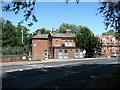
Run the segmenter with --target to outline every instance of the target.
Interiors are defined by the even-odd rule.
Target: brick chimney
[[[38,29],[37,30],[37,34],[41,34],[41,32],[40,28]]]
[[[56,33],[56,29],[54,28],[52,28],[52,33]]]

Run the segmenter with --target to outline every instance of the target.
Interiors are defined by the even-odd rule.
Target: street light
[[[23,27],[21,26],[22,27],[21,31],[22,35],[22,46],[24,42],[24,37],[23,32],[24,34]]]

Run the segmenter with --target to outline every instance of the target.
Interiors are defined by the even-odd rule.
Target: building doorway
[[[44,59],[48,59],[48,51],[46,49],[44,52]]]

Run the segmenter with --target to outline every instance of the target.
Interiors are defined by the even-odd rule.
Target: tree
[[[2,29],[2,46],[6,47],[9,46],[14,47],[16,44],[15,37],[17,36],[15,31],[15,27],[14,24],[13,26],[11,22],[7,20],[6,22],[5,20],[5,22]]]
[[[101,6],[102,7],[98,8],[99,13],[102,14],[105,19],[104,18],[104,23],[106,27],[106,30],[109,26],[114,28],[118,34],[120,38],[120,1],[118,0],[116,0],[116,2],[113,0],[110,1],[112,2],[108,2],[108,0],[105,0],[105,2],[100,2]]]
[[[117,41],[118,40],[120,39],[119,34],[114,31],[116,30],[111,30],[113,29],[106,31],[108,32],[103,32],[102,35],[107,35],[107,36],[111,35],[115,37],[116,37]]]
[[[18,42],[18,44],[16,45],[21,46],[23,47],[25,52],[28,52],[29,46],[28,42],[30,37],[29,33],[29,29],[28,28],[24,26],[18,25],[15,30],[17,35],[16,39]],[[23,44],[22,41],[22,29],[23,31]]]
[[[111,30],[106,31],[108,32],[103,32],[102,35],[106,35],[109,36],[110,35],[115,36],[115,31],[111,29]]]
[[[19,11],[22,10],[24,14],[23,17],[24,15],[24,19],[18,22],[19,25],[23,23],[24,23],[24,22],[29,20],[29,18],[33,18],[32,19],[28,24],[28,26],[32,26],[34,22],[37,22],[38,21],[36,17],[33,12],[35,8],[36,0],[27,0],[29,1],[25,0],[13,0],[11,3],[3,5],[2,10],[5,11],[10,12],[14,12],[15,14],[19,14]],[[75,0],[75,2],[79,3],[79,0]],[[66,3],[70,2],[68,1],[70,0],[65,0]],[[3,0],[2,3],[4,3]]]
[[[77,26],[73,24],[64,23],[60,25],[59,30],[60,33],[65,33],[67,29],[71,30],[71,33],[76,33],[77,29]]]
[[[84,27],[81,26],[79,33],[77,33],[74,39],[76,46],[77,47],[81,49],[85,49],[86,51],[89,56],[93,56],[94,52],[99,50],[100,53],[101,49],[100,45],[101,45],[98,37],[95,37],[91,30],[88,28],[84,26]]]
[[[106,27],[107,30],[108,28],[108,26],[113,27],[114,30],[115,28],[116,32],[117,34],[118,32],[118,37],[116,38],[120,39],[119,36],[120,38],[120,0],[104,0],[104,2],[100,0],[101,2],[100,1],[101,6],[102,7],[98,8],[99,13],[103,15],[104,19],[104,23]],[[65,0],[66,4],[67,3],[71,0]],[[81,2],[79,1],[81,0],[76,0],[77,3]]]
[[[49,30],[47,30],[44,28],[39,29],[41,30],[41,34],[47,34],[51,31]]]
[[[21,9],[24,13],[23,17],[24,15],[24,19],[17,23],[19,24],[19,25],[23,23],[24,23],[24,22],[29,20],[29,18],[33,18],[32,19],[28,24],[28,26],[32,26],[33,24],[33,22],[37,22],[38,21],[36,17],[33,12],[35,7],[35,1],[37,0],[31,0],[25,1],[27,0],[22,0],[16,1],[18,0],[13,0],[13,1],[8,4],[7,4],[2,7],[2,11],[13,12],[16,14],[18,14]],[[2,3],[4,3],[3,1]]]
[[[24,51],[27,53],[29,48],[28,41],[30,37],[28,36],[30,36],[28,32],[30,30],[26,28],[28,27],[17,25],[19,26],[14,26],[8,19],[7,21],[3,20],[2,25],[2,46],[3,48],[6,47],[4,48],[9,47],[23,47]],[[22,44],[22,32],[21,32],[23,29],[23,37],[24,35],[23,39],[24,41]]]

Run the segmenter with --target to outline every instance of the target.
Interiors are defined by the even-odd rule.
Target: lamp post
[[[24,41],[24,34],[23,36],[24,31],[23,30],[23,26],[21,31],[22,33],[22,46],[24,42],[23,39]]]

